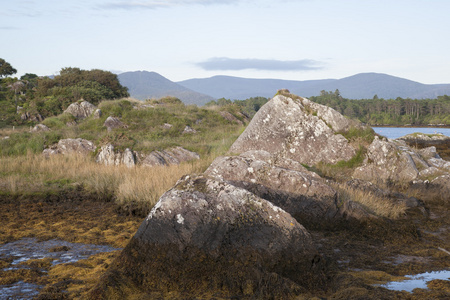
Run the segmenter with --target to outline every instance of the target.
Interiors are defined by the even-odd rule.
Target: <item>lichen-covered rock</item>
[[[172,148],[160,151],[153,151],[148,155],[141,161],[142,165],[147,166],[159,166],[175,164],[179,164],[182,162],[198,159],[201,157],[197,153],[190,151],[181,147]]]
[[[450,137],[446,136],[442,134],[432,134],[414,133],[399,138],[396,140],[401,140],[406,142],[409,146],[420,149],[425,148],[432,146],[436,147],[436,150],[440,157],[447,160],[450,160]]]
[[[126,128],[127,126],[116,117],[109,116],[105,121],[103,125],[108,128],[106,129],[109,131],[110,131],[117,128]]]
[[[93,116],[95,119],[99,119],[102,115],[102,113],[101,109],[98,109],[98,108],[94,111]]]
[[[96,148],[93,142],[84,139],[78,138],[76,139],[64,139],[60,140],[57,144],[52,145],[50,148],[44,149],[43,153],[44,155],[63,154],[70,154],[75,153],[84,155],[88,155],[89,153],[94,152]]]
[[[37,124],[34,128],[33,126],[32,132],[45,132],[50,131],[50,128],[43,124]]]
[[[70,104],[64,112],[72,115],[77,119],[84,119],[90,116],[96,110],[96,106],[86,101],[81,101],[83,102],[77,102]]]
[[[182,133],[183,134],[193,134],[198,132],[193,128],[187,125],[184,129]]]
[[[245,189],[264,199],[269,201],[288,212],[302,224],[317,224],[330,223],[334,220],[352,218],[358,218],[366,213],[357,211],[357,209],[364,210],[356,204],[349,210],[350,206],[340,202],[337,198],[337,192],[315,173],[309,171],[304,167],[292,161],[279,161],[284,167],[278,165],[278,162],[265,151],[249,151],[238,156],[220,157],[214,160],[204,174]],[[289,164],[294,169],[286,168]]]
[[[100,150],[97,155],[96,160],[99,163],[106,165],[120,165],[122,164],[128,166],[126,167],[131,167],[135,166],[135,158],[133,153],[128,147],[123,151],[115,151],[113,144],[108,144],[103,146],[102,146]]]
[[[204,176],[186,176],[161,197],[130,242],[111,266],[102,281],[92,292],[92,298],[107,298],[113,295],[120,296],[121,292],[114,281],[125,282],[144,297],[150,297],[158,292],[160,298],[171,295],[176,298],[200,298],[213,294],[219,298],[228,298],[244,296],[262,299],[291,297],[313,285],[320,285],[323,281],[323,260],[317,251],[308,232],[293,218],[283,210],[245,190]]]
[[[385,182],[406,183],[438,175],[443,172],[450,172],[450,162],[443,160],[437,154],[434,147],[425,148],[421,150],[414,150],[408,146],[403,140],[380,139],[376,136],[372,143],[368,148],[365,161],[363,165],[355,169],[352,177],[373,182]]]
[[[230,153],[241,153],[251,150],[265,150],[281,160],[287,158],[304,164],[313,165],[319,162],[330,163],[335,163],[341,160],[348,160],[356,154],[355,150],[341,134],[337,134],[337,131],[345,130],[353,124],[349,120],[330,108],[323,107],[304,98],[288,97],[281,95],[277,95],[262,107],[255,115],[245,130],[230,148]]]

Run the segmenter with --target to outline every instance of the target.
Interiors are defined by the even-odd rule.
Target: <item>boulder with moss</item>
[[[164,194],[141,225],[134,237],[109,268],[107,274],[92,292],[90,297],[100,299],[125,297],[123,284],[127,285],[128,291],[132,290],[143,298],[161,297],[186,298],[228,298],[239,295],[257,299],[280,298],[293,297],[311,287],[323,285],[324,277],[324,261],[317,251],[309,233],[289,214],[282,209],[246,190],[205,176],[185,176],[173,188]]]
[[[123,151],[115,151],[113,144],[102,145],[96,157],[96,162],[106,165],[124,165],[128,167],[132,167],[135,166],[135,156],[133,152],[128,148]]]
[[[70,104],[64,112],[64,113],[68,113],[72,115],[77,119],[84,119],[90,116],[97,109],[96,106],[86,101],[81,101]]]

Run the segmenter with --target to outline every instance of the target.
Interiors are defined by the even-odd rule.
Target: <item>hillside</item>
[[[202,105],[214,99],[213,97],[197,92],[173,82],[166,78],[155,72],[139,71],[127,72],[119,74],[118,77],[121,84],[127,87],[131,96],[137,99],[142,100],[154,98],[159,98],[167,96],[171,96],[176,97],[183,101],[186,104],[193,104]]]
[[[219,98],[223,97],[231,99],[243,99],[254,96],[270,97],[279,89],[285,88],[296,94],[302,95],[307,97],[319,95],[322,90],[329,91],[334,91],[338,89],[343,97],[351,99],[369,99],[376,95],[380,98],[393,99],[398,97],[418,99],[425,98],[434,98],[441,95],[450,94],[450,84],[436,84],[428,85],[397,77],[378,73],[363,73],[340,79],[332,79],[299,81],[272,79],[253,79],[225,76],[215,76],[210,78],[200,79],[191,79],[179,82],[177,83],[187,88]]]

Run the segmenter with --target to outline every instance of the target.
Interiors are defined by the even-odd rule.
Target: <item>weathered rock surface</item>
[[[450,137],[446,136],[442,134],[429,134],[416,133],[410,134],[399,138],[396,140],[401,140],[405,141],[408,146],[421,149],[429,147],[434,146],[439,154],[443,159],[450,160]]]
[[[376,136],[372,143],[368,148],[364,164],[356,169],[352,177],[377,183],[386,182],[406,183],[418,180],[425,179],[430,176],[434,176],[442,172],[446,173],[450,171],[450,162],[443,160],[438,156],[434,147],[425,148],[421,150],[414,150],[408,146],[401,140],[381,139]]]
[[[353,123],[332,109],[312,102],[305,98],[288,97],[281,95],[277,95],[260,109],[255,115],[246,129],[230,148],[230,153],[241,153],[251,150],[264,150],[281,159],[288,158],[301,163],[313,165],[319,162],[335,163],[341,160],[348,160],[356,154],[355,150],[342,135],[336,133],[348,129]]]
[[[109,116],[105,121],[104,124],[105,127],[107,127],[107,130],[110,131],[117,128],[126,128],[127,126],[116,117]]]
[[[185,134],[193,134],[197,132],[195,129],[187,125],[184,129],[182,133]]]
[[[162,299],[166,291],[176,298],[197,298],[212,293],[218,298],[239,295],[246,295],[255,298],[279,298],[292,296],[312,285],[320,285],[322,281],[323,260],[317,251],[308,232],[298,222],[282,209],[243,189],[203,176],[187,176],[182,179],[170,190],[163,195],[114,264],[110,266],[106,279],[94,290],[93,295],[98,298],[107,298],[111,295],[120,295],[121,290],[114,290],[114,281],[118,278],[139,289],[147,298],[157,291]]]
[[[215,160],[205,172],[205,174],[245,189],[283,209],[292,215],[298,221],[303,224],[331,223],[335,219],[358,218],[367,215],[362,207],[356,204],[352,205],[338,201],[337,192],[315,173],[309,171],[299,163],[288,159],[279,162],[266,151],[249,151],[238,156],[220,157]]]
[[[98,119],[102,116],[102,112],[101,109],[96,109],[93,114],[94,118]]]
[[[60,140],[57,144],[52,145],[50,148],[44,149],[43,153],[44,155],[63,154],[69,154],[76,153],[84,155],[94,152],[96,148],[93,142],[84,139],[78,138],[76,139],[64,139]]]
[[[135,157],[132,151],[128,147],[123,151],[115,151],[113,144],[109,144],[102,146],[97,155],[96,160],[98,162],[105,165],[119,165],[123,164],[127,166],[127,167],[131,167],[135,166]]]
[[[77,119],[84,119],[90,116],[97,108],[92,104],[86,101],[81,101],[83,102],[77,102],[70,104],[64,112],[72,115]]]
[[[145,166],[160,166],[174,164],[179,164],[182,162],[188,161],[201,158],[197,153],[188,150],[181,147],[176,147],[168,149],[161,151],[154,151],[149,154],[142,159],[141,164]]]
[[[238,124],[243,125],[244,123],[229,112],[225,111],[219,111],[220,115],[225,119],[231,122],[237,123]]]
[[[34,128],[33,126],[32,132],[43,132],[50,131],[50,128],[43,124],[37,124]]]

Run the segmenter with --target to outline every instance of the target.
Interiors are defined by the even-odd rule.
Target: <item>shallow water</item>
[[[450,271],[437,271],[435,272],[428,272],[420,274],[414,275],[409,275],[405,277],[410,278],[400,282],[394,281],[396,282],[390,282],[381,286],[391,290],[412,292],[416,288],[427,289],[427,282],[437,279],[446,280],[450,280]]]
[[[395,139],[404,136],[408,134],[416,133],[418,132],[426,134],[433,134],[440,133],[447,136],[450,136],[450,128],[443,128],[421,127],[412,128],[408,127],[373,127],[374,131],[379,134],[386,137],[391,139]]]
[[[103,245],[84,244],[78,243],[72,243],[55,239],[51,240],[38,242],[37,238],[25,238],[17,241],[0,245],[0,258],[4,259],[9,257],[14,258],[10,267],[1,270],[5,271],[29,267],[25,265],[21,265],[21,263],[31,259],[41,259],[49,257],[53,259],[52,264],[55,265],[63,263],[73,263],[99,253],[115,251],[119,249]],[[10,285],[0,285],[0,299],[30,299],[37,295],[42,286],[21,281]],[[66,247],[66,250],[54,251],[55,247]]]

